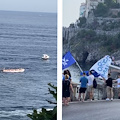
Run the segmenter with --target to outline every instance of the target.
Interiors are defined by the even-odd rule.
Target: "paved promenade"
[[[86,101],[83,103],[79,101],[77,102],[70,103],[69,106],[63,106],[62,120],[120,120],[120,100],[116,100],[110,101],[100,100],[102,101],[94,101],[90,102]]]

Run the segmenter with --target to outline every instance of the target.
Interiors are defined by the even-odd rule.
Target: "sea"
[[[52,95],[48,94],[48,83],[52,83],[55,87],[57,84],[57,13],[51,13],[29,12],[7,11],[0,11],[0,120],[32,120],[26,116],[27,114],[31,114],[35,108],[40,111],[42,107],[47,109],[51,109],[55,106],[48,103],[46,100],[54,101]],[[21,73],[3,73],[2,70],[5,69],[16,69],[18,68],[23,68],[26,70]],[[41,58],[43,54],[47,54],[51,57],[47,60],[42,60]]]

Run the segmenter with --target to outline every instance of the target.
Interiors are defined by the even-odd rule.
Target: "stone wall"
[[[102,81],[104,80],[101,80],[97,79],[97,83],[98,85],[96,89],[94,89],[94,99],[97,100],[102,100],[106,99],[107,95],[106,90],[106,86],[104,82]],[[74,90],[74,94],[71,90],[71,101],[77,101],[78,99],[79,89],[79,85],[75,83],[72,83],[73,88]],[[118,93],[116,85],[116,82],[113,86],[114,99],[118,99]],[[89,97],[87,90],[86,93],[86,97],[85,98],[86,100],[90,98]]]

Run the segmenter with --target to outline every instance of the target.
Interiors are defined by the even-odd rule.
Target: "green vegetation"
[[[102,3],[99,3],[95,10],[94,9],[94,14],[96,17],[100,16],[104,17],[108,15],[109,8],[108,8],[106,4]]]
[[[120,28],[120,21],[116,22],[109,22],[109,24],[106,24],[106,22],[102,24],[101,28],[102,26],[102,30],[108,31],[112,31],[110,30]]]
[[[110,52],[108,53],[113,53],[115,51],[120,50],[120,43],[119,41],[120,37],[120,33],[114,36],[110,35],[102,34],[104,35],[96,34],[97,33],[93,30],[85,30],[85,29],[80,31],[69,41],[71,41],[70,43],[71,51],[77,52],[80,51],[84,51],[86,48],[86,46],[90,47],[92,43],[92,45],[98,45],[102,52],[103,50],[107,53]]]
[[[118,1],[115,0],[105,0],[105,2],[103,3],[99,3],[95,10],[94,11],[94,15],[97,17],[104,17],[109,16],[109,11],[112,7],[112,9],[115,8],[120,8],[120,4],[116,2]],[[113,18],[118,17],[120,16],[112,15]]]
[[[97,39],[95,39],[96,37],[96,32],[93,30],[86,30],[84,29],[82,30],[81,31],[77,33],[77,37],[80,39],[86,39],[91,42]]]
[[[74,23],[71,23],[69,27],[74,28],[75,28]]]
[[[120,44],[119,40],[120,38],[120,33],[116,34],[118,35],[112,36],[106,36],[107,40],[106,38],[105,40],[102,45],[103,45],[103,46],[107,51],[108,52],[114,52],[118,50],[120,50],[120,46],[119,48]]]
[[[42,108],[42,111],[38,113],[37,110],[33,110],[33,113],[31,114],[26,115],[33,120],[57,120],[57,106],[56,106],[52,109],[54,110],[48,110],[44,108]],[[57,86],[56,88],[53,84],[52,86],[50,83],[48,85],[55,90],[50,90],[52,89],[48,88],[49,93],[52,94],[56,101],[57,101]],[[56,104],[58,103],[54,102],[47,100],[50,104]]]
[[[86,24],[86,18],[84,17],[80,17],[79,20],[80,22],[76,25],[79,27],[81,27]]]
[[[118,4],[116,0],[105,0],[105,4],[106,4],[108,8],[119,8],[120,7],[119,4],[119,2]]]

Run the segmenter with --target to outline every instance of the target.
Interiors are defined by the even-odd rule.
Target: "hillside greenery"
[[[93,10],[95,16],[98,17],[106,17],[111,15],[112,17],[120,17],[119,13],[117,16],[113,15],[110,14],[112,13],[109,13],[110,8],[111,9],[115,9],[113,8],[117,9],[115,8],[120,8],[120,4],[116,2],[118,1],[115,0],[105,0],[105,2],[103,3],[99,3],[97,7],[95,7],[97,8]]]
[[[95,10],[92,11],[94,11],[94,15],[97,17],[100,16],[104,17],[108,15],[109,8],[108,8],[106,4],[100,3],[99,3]]]
[[[116,35],[115,36],[103,34],[104,35],[95,34],[97,33],[93,30],[89,30],[83,29],[84,30],[80,30],[76,35],[77,36],[72,37],[70,41],[71,51],[82,51],[84,50],[86,45],[96,44],[98,43],[100,47],[101,45],[101,50],[104,49],[104,51],[109,52],[109,53],[114,51],[120,50],[120,41],[119,43],[120,37],[120,33],[119,33]]]
[[[83,27],[84,24],[85,26],[87,19],[84,17],[80,17],[79,20],[80,22],[77,23],[78,28],[79,27]]]

